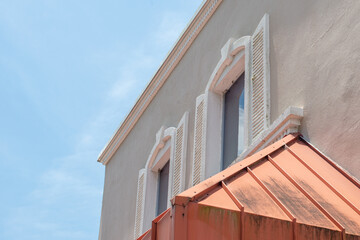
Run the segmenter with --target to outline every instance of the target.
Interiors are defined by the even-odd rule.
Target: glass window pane
[[[169,160],[160,171],[159,174],[159,181],[158,194],[158,198],[157,215],[161,214],[163,212],[167,209],[168,192],[169,172]]]
[[[245,134],[244,122],[245,118],[244,113],[244,92],[246,91],[242,91],[239,101],[239,110],[238,129],[238,150],[237,154],[238,156],[243,152],[244,148],[244,132]]]
[[[244,74],[242,74],[233,84],[229,90],[225,94],[224,99],[225,103],[224,105],[223,138],[223,169],[229,166],[243,150],[244,142]]]

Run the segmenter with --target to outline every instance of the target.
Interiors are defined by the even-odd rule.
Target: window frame
[[[150,153],[144,168],[140,170],[140,173],[145,175],[145,180],[143,193],[142,206],[143,206],[139,217],[141,218],[140,225],[140,233],[144,229],[150,229],[152,220],[157,216],[159,177],[159,171],[164,167],[167,162],[169,162],[169,175],[167,201],[167,208],[171,207],[171,203],[170,201],[173,196],[185,190],[185,176],[187,152],[188,119],[189,113],[185,112],[179,122],[177,127],[172,127],[166,128],[163,126],[157,131],[155,143]],[[134,223],[138,222],[136,218]],[[135,230],[138,226],[135,224]],[[137,211],[135,216],[138,216]]]
[[[245,149],[244,143],[245,135],[243,131],[240,131],[241,128],[245,130],[244,121],[240,125],[240,104],[241,98],[245,93],[245,88],[244,84],[245,78],[243,73],[232,85],[224,94],[223,112],[222,139],[223,137],[222,146],[222,169],[227,168]],[[241,132],[242,134],[242,145],[240,149],[239,137]],[[244,112],[245,104],[242,108]],[[236,152],[233,151],[236,149]],[[241,152],[238,151],[241,149]],[[242,117],[245,118],[245,116]],[[235,141],[236,145],[234,143]],[[235,154],[235,156],[232,155]]]
[[[244,86],[245,90],[244,95],[244,152],[263,136],[270,125],[270,76],[269,53],[269,15],[265,14],[256,28],[252,36],[246,36],[238,39],[230,38],[221,50],[221,57],[212,74],[205,89],[205,93],[200,95],[196,99],[195,124],[193,149],[196,149],[193,154],[192,183],[194,185],[214,175],[222,170],[223,162],[222,146],[223,146],[222,136],[224,101],[224,94],[232,85],[239,76],[244,73]],[[242,153],[232,162],[235,162],[244,153]],[[198,111],[199,106],[206,112]]]
[[[225,93],[242,74],[244,74],[244,149],[246,149],[251,141],[249,132],[250,100],[250,81],[251,71],[250,52],[251,36],[246,36],[236,39],[230,38],[221,50],[221,58],[214,70],[207,85],[204,96],[206,104],[206,115],[205,119],[206,123],[206,130],[204,136],[204,145],[205,151],[204,158],[206,159],[205,166],[205,173],[202,180],[203,180],[223,170],[223,138]]]
[[[167,207],[170,207],[170,200],[172,188],[173,168],[173,154],[175,143],[176,127],[170,127],[166,129],[163,125],[159,130],[156,135],[156,141],[145,166],[146,175],[145,182],[144,204],[143,221],[143,229],[147,229],[151,227],[150,224],[153,219],[157,216],[158,197],[159,179],[159,172],[165,165],[169,160],[169,171],[168,192],[168,196]]]
[[[156,215],[158,215],[160,214],[168,208],[169,202],[169,197],[170,179],[170,171],[171,173],[170,166],[170,154],[168,159],[162,167],[158,169],[158,175],[157,179],[158,179],[157,183],[156,206]],[[161,198],[160,200],[161,195],[160,190],[161,192],[161,182],[165,180],[162,178],[161,172],[165,170],[164,169],[168,164],[167,171],[168,171],[167,182],[166,191],[167,189],[166,196],[166,203],[167,205],[163,211],[159,212],[160,204]],[[167,156],[163,156],[165,157]],[[163,158],[165,159],[167,158]]]

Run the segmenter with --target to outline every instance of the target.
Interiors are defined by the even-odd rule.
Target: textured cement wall
[[[124,239],[132,239],[134,222],[138,170],[144,167],[149,154],[155,142],[155,135],[161,126],[176,126],[185,111],[189,111],[188,155],[186,184],[188,187],[192,154],[195,102],[196,97],[203,92],[213,70],[220,58],[220,50],[230,37],[238,38],[247,35],[251,35],[264,14],[268,13],[270,17],[271,120],[274,121],[289,105],[304,107],[305,113],[301,128],[301,133],[317,147],[356,177],[360,179],[360,148],[356,146],[360,139],[360,103],[359,99],[360,83],[360,23],[359,19],[360,1],[319,0],[315,1],[281,0],[262,1],[258,0],[245,1],[235,0],[223,0],[223,2],[197,38],[131,132],[106,167],[102,214],[101,240]]]

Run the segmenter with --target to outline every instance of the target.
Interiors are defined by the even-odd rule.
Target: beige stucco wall
[[[102,214],[101,240],[120,239],[131,239],[133,235],[138,170],[144,167],[149,154],[155,142],[155,134],[163,124],[165,127],[176,126],[185,111],[189,111],[188,157],[187,168],[187,186],[189,181],[192,151],[194,120],[195,98],[203,92],[210,76],[220,57],[220,50],[230,37],[238,38],[247,35],[251,35],[264,14],[268,13],[270,17],[271,114],[271,121],[275,120],[289,105],[304,107],[305,113],[300,132],[317,147],[356,177],[360,179],[360,149],[355,145],[360,139],[360,102],[358,98],[360,90],[360,23],[359,19],[360,1],[319,0],[315,1],[281,0],[264,1],[256,0],[249,1],[223,0],[223,2],[197,38],[157,95],[106,167]]]

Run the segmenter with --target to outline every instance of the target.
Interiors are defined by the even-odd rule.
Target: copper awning
[[[178,195],[172,201],[172,207],[156,218],[153,222],[152,228],[138,239],[162,239],[187,240],[204,239],[208,240],[217,239],[262,239],[302,239],[360,239],[360,186],[359,182],[297,135],[290,135],[238,163]]]

